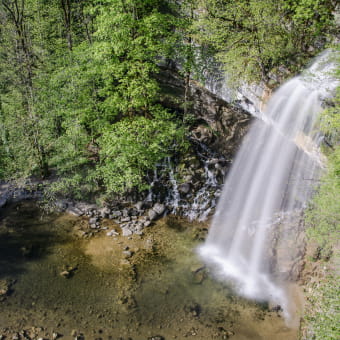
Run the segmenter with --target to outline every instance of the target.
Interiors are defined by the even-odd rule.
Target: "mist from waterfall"
[[[268,254],[268,240],[277,219],[305,207],[312,193],[315,182],[322,170],[324,161],[319,151],[319,146],[322,138],[316,126],[318,115],[322,109],[322,102],[335,88],[337,84],[329,71],[335,66],[328,60],[332,53],[328,52],[320,56],[305,73],[288,81],[275,92],[269,101],[262,120],[258,119],[254,122],[240,148],[227,177],[206,242],[199,249],[199,253],[203,259],[212,269],[217,278],[230,282],[238,293],[248,298],[259,300],[275,301],[285,309],[285,295],[280,283],[280,277],[272,274],[272,260]],[[278,261],[276,272],[283,271]]]

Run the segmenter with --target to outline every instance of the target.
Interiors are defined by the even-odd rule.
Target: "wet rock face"
[[[196,118],[201,122],[192,132],[193,138],[208,145],[211,149],[224,156],[229,157],[233,155],[237,149],[243,137],[246,133],[249,127],[251,120],[251,115],[242,109],[232,105],[219,98],[195,82],[192,82],[190,90],[191,90],[191,99],[193,103],[192,110]]]
[[[192,114],[196,121],[192,130],[192,138],[198,142],[203,143],[217,153],[226,157],[232,156],[240,143],[242,138],[247,131],[251,121],[251,116],[248,112],[241,108],[231,104],[211,92],[205,88],[198,82],[190,80],[189,99],[190,104],[188,109],[190,114]],[[158,75],[164,94],[162,101],[163,105],[181,111],[182,107],[177,103],[184,102],[185,85],[184,81],[175,68],[171,69],[165,67],[162,72]]]

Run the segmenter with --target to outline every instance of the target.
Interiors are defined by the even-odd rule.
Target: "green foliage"
[[[333,240],[337,238],[340,230],[340,140],[340,87],[338,87],[336,95],[330,104],[328,108],[324,110],[320,118],[320,127],[325,136],[326,141],[329,146],[327,150],[328,158],[328,166],[327,171],[321,179],[321,184],[316,194],[306,215],[306,220],[309,227],[307,231],[310,237],[318,241],[322,246],[331,247],[333,244]],[[336,76],[340,79],[340,73],[338,69]],[[339,56],[336,61],[339,65]]]
[[[306,220],[309,226],[307,231],[309,236],[319,242],[323,246],[327,245],[332,242],[332,240],[336,239],[340,231],[340,146],[337,146],[329,159],[328,171],[321,179],[321,184],[319,189],[312,202],[312,204],[307,214]]]
[[[332,27],[332,12],[335,6],[332,1],[293,1],[289,2],[281,0],[241,0],[233,1],[227,0],[221,1],[210,0],[206,1],[198,1],[200,10],[196,24],[196,38],[203,44],[212,45],[216,50],[216,55],[224,66],[229,78],[230,83],[238,85],[243,81],[253,82],[262,80],[268,83],[270,72],[280,73],[282,67],[292,72],[296,71],[312,54],[318,52],[314,48]]]
[[[74,192],[79,196],[84,195],[84,188],[89,191],[101,189],[116,192],[145,187],[144,174],[164,157],[173,155],[184,146],[185,125],[190,124],[189,79],[204,73],[205,60],[213,48],[235,79],[260,79],[299,52],[301,46],[305,49],[323,34],[332,17],[329,12],[332,8],[326,0],[314,3],[306,0],[297,2],[267,0],[209,1],[187,0],[179,2],[171,0],[2,0],[0,4],[0,176],[7,179],[38,175],[45,177],[51,172],[57,174],[61,180],[55,187],[56,192]],[[169,114],[159,105],[161,97],[157,74],[161,72],[161,66],[171,59],[181,64],[180,71],[185,80],[184,117]],[[304,45],[293,45],[300,39],[303,29],[310,24],[318,28],[307,30],[310,40],[303,38]]]
[[[340,87],[338,87],[335,98],[332,101],[327,109],[325,109],[320,119],[320,127],[325,135],[327,140],[331,145],[335,145],[339,144],[340,140]],[[340,77],[340,70],[339,75]]]
[[[0,101],[1,105],[0,116],[1,127],[0,152],[1,176],[7,179],[39,174],[46,177],[48,170],[55,171],[61,180],[52,187],[53,191],[66,194],[84,195],[86,190],[91,191],[99,188],[122,192],[123,188],[142,187],[144,173],[164,156],[178,151],[185,131],[179,127],[175,118],[158,106],[160,89],[155,76],[159,71],[159,62],[172,56],[182,37],[175,31],[180,22],[177,18],[171,1],[163,0],[131,1],[109,0],[105,1],[23,0],[7,0],[0,3],[0,15],[2,19],[0,29]],[[144,140],[143,148],[136,142],[130,139],[130,134],[122,132],[130,129],[138,131],[138,140]],[[124,150],[129,153],[125,161],[119,146],[126,145],[125,138],[131,149]],[[134,161],[132,157],[137,153],[141,154],[140,161]]]
[[[321,126],[331,148],[328,152],[328,168],[326,173],[321,179],[321,183],[308,211],[306,213],[307,234],[310,241],[317,242],[322,252],[334,253],[327,266],[329,270],[319,283],[313,285],[310,289],[308,296],[308,309],[306,309],[304,317],[306,331],[302,339],[329,340],[335,340],[339,338],[340,332],[340,301],[339,297],[340,290],[338,268],[340,256],[339,249],[340,215],[340,124],[339,116],[340,115],[340,86],[337,91],[337,95],[330,107],[325,110],[321,117]],[[337,75],[340,76],[338,68]]]
[[[340,287],[340,278],[338,274],[337,276],[328,276],[323,279],[323,282],[313,289],[313,292],[308,297],[311,308],[305,318],[305,320],[309,326],[308,339],[323,340],[335,340],[339,339],[340,331],[340,301],[339,297]]]
[[[176,37],[173,32],[176,22],[175,18],[170,14],[163,12],[167,1],[150,0],[148,1],[109,1],[106,6],[100,8],[97,23],[96,41],[93,47],[95,61],[99,64],[103,85],[97,92],[104,98],[102,105],[105,111],[113,112],[117,114],[130,115],[147,111],[149,107],[153,105],[159,92],[159,86],[153,75],[160,71],[156,60],[161,57],[166,58],[171,54]]]
[[[333,13],[335,4],[334,1],[328,0],[289,0],[285,1],[284,8],[287,9],[297,29],[304,29],[306,37],[308,38],[313,36],[317,37],[323,34],[326,27],[331,27],[333,24]]]
[[[99,141],[101,163],[97,166],[108,192],[121,193],[137,187],[140,191],[147,188],[144,178],[146,171],[153,168],[166,157],[177,151],[185,146],[184,135],[184,129],[179,127],[171,115],[159,107],[155,107],[152,112],[155,117],[151,119],[144,117],[137,117],[133,119],[127,118],[115,124],[104,132]]]

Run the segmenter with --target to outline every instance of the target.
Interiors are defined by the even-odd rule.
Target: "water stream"
[[[265,112],[261,115],[264,119],[259,119],[254,122],[239,151],[229,173],[206,241],[199,251],[205,262],[212,266],[217,277],[232,282],[239,294],[252,299],[277,301],[284,309],[287,309],[285,294],[281,286],[280,277],[273,275],[272,260],[269,255],[268,242],[278,216],[304,208],[313,190],[313,182],[318,176],[323,166],[323,160],[319,150],[321,138],[316,125],[318,115],[322,108],[322,101],[336,87],[336,82],[329,73],[333,65],[328,61],[330,52],[320,56],[305,73],[292,79],[279,88],[269,101]],[[280,264],[285,260],[281,257],[280,261],[276,261],[276,274],[281,272]]]

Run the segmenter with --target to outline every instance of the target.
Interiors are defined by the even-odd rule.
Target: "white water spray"
[[[204,261],[213,268],[217,277],[232,282],[239,294],[252,299],[274,301],[286,309],[286,298],[278,280],[271,275],[270,261],[267,242],[271,230],[278,215],[303,208],[312,192],[313,182],[320,172],[323,161],[319,151],[320,135],[315,126],[316,119],[321,109],[322,100],[336,87],[337,83],[329,74],[332,64],[327,53],[318,58],[314,64],[302,75],[292,79],[279,88],[269,101],[262,120],[256,120],[252,126],[241,147],[229,173],[206,241],[199,251]]]

